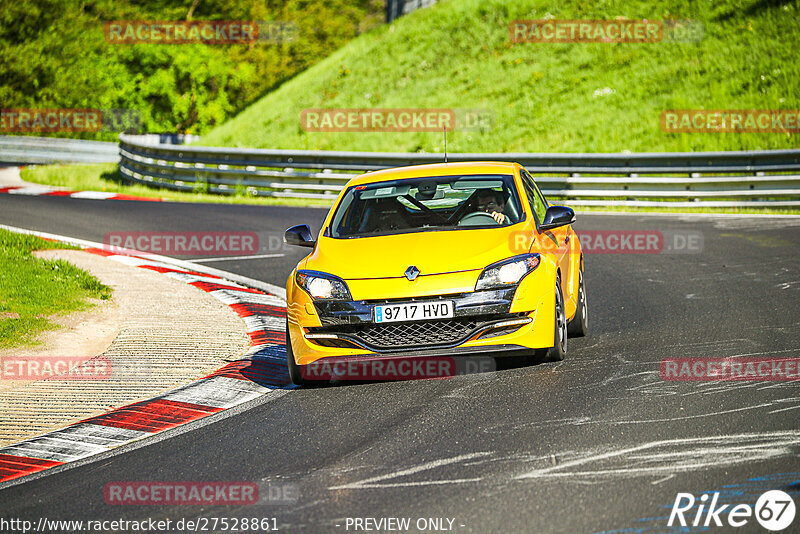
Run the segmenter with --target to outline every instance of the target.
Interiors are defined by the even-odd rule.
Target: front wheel
[[[290,378],[293,383],[299,386],[305,385],[305,381],[302,376],[299,365],[296,362],[294,358],[288,326],[287,323],[286,334],[286,350],[287,364]]]
[[[287,320],[286,331],[286,347],[287,365],[291,381],[296,385],[303,386],[308,388],[325,386],[328,381],[311,379],[304,378],[302,373],[301,366],[296,363],[293,352],[291,343],[291,339],[289,333],[288,322]]]
[[[563,294],[561,287],[560,274],[558,274],[556,280],[556,290],[555,317],[554,346],[547,349],[537,349],[537,356],[545,360],[556,361],[562,361],[566,355],[567,345],[567,323],[565,314]]]

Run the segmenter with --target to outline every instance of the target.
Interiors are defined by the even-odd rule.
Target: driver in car
[[[495,221],[499,224],[504,224],[507,218],[503,211],[505,207],[505,202],[501,193],[490,189],[485,189],[478,192],[476,199],[476,205],[477,211],[490,214]]]

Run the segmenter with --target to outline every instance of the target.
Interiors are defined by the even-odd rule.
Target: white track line
[[[286,254],[263,254],[261,255],[230,256],[226,257],[204,258],[193,259],[189,260],[184,260],[190,263],[196,263],[215,262],[220,261],[241,260],[260,259],[267,258],[282,257]]]

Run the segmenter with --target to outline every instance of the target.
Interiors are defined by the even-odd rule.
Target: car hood
[[[345,279],[401,278],[409,266],[416,266],[420,272],[420,276],[470,270],[479,270],[496,261],[525,252],[514,247],[516,237],[522,231],[524,224],[499,228],[422,232],[361,238],[337,239],[321,236],[314,252],[307,259],[302,268],[330,273]]]

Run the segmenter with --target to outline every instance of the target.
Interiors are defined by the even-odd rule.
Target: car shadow
[[[338,360],[326,359],[302,367],[301,373],[306,382],[302,387],[309,388],[331,386],[359,385],[389,382],[427,380],[445,380],[464,375],[475,375],[506,371],[536,366],[546,362],[543,356],[536,355],[494,357],[488,356],[425,357],[415,356],[399,356],[375,358],[343,358]]]

